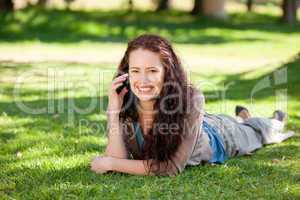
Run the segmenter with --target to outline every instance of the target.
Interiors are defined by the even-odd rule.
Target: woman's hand
[[[107,172],[112,170],[112,157],[106,156],[97,156],[92,160],[91,165],[91,170],[98,174],[103,174]]]
[[[118,95],[118,93],[116,91],[116,89],[122,85],[124,81],[128,78],[128,73],[127,73],[120,76],[119,76],[113,80],[110,87],[108,91],[108,104],[107,113],[110,114],[119,114],[122,106],[124,97],[128,90],[125,86]]]

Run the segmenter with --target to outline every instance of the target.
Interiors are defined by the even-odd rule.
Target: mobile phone
[[[116,92],[119,94],[125,86],[129,91],[129,81],[128,76],[124,82],[123,80],[123,84],[116,89]]]

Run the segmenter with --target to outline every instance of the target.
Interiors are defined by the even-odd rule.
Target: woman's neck
[[[141,116],[146,116],[144,117],[149,116],[147,117],[151,116],[155,116],[153,115],[157,112],[154,109],[154,107],[155,101],[139,101],[137,111],[138,109],[138,114]]]
[[[147,130],[152,127],[152,123],[154,119],[155,112],[154,108],[154,104],[155,102],[150,101],[144,102],[146,101],[142,102],[140,101],[138,106],[138,110],[139,120],[143,130],[145,131],[142,131],[146,134],[148,132]]]
[[[153,111],[154,109],[154,103],[156,102],[152,101],[139,101],[139,110],[142,112],[148,112],[148,113]]]

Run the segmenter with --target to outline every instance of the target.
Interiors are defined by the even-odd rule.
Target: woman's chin
[[[156,96],[154,95],[139,95],[137,96],[140,101],[152,101],[156,99]]]

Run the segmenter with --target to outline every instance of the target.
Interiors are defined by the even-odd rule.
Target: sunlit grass
[[[21,62],[51,62],[101,64],[116,65],[118,61],[126,47],[126,42],[136,36],[143,33],[158,33],[172,41],[176,49],[182,58],[186,66],[195,71],[212,74],[221,70],[226,74],[246,71],[270,65],[278,65],[288,59],[299,51],[300,41],[300,23],[290,26],[278,22],[279,15],[272,12],[264,12],[245,13],[235,10],[229,11],[229,19],[222,21],[200,17],[193,17],[182,11],[171,11],[157,15],[156,13],[150,12],[135,11],[131,13],[121,10],[108,11],[104,10],[88,11],[74,11],[27,9],[19,11],[12,15],[0,18],[0,59]]]
[[[105,132],[106,123],[105,108],[98,107],[86,114],[72,113],[74,118],[73,124],[69,122],[68,108],[56,113],[47,113],[35,115],[23,112],[13,100],[14,98],[12,91],[14,84],[10,83],[0,88],[5,90],[6,100],[1,99],[0,107],[2,112],[0,119],[1,185],[0,191],[2,195],[23,198],[41,198],[58,197],[67,198],[77,195],[83,198],[93,197],[100,195],[104,198],[115,198],[129,195],[141,198],[171,197],[175,193],[177,197],[182,197],[198,195],[209,198],[230,198],[238,194],[246,198],[254,197],[275,198],[294,198],[299,195],[299,169],[300,159],[298,151],[300,145],[298,136],[282,144],[270,146],[258,151],[254,156],[233,159],[223,166],[211,167],[207,166],[188,168],[183,174],[171,179],[152,177],[138,177],[116,174],[102,176],[96,175],[89,171],[89,162],[92,156],[103,152],[106,143]],[[253,114],[268,117],[276,107],[273,88],[268,88],[261,92],[272,95],[260,97],[251,104],[246,92],[240,93],[236,92],[237,88],[242,87],[247,91],[251,90],[254,84],[262,78],[273,75],[256,70],[248,79],[250,83],[244,82],[247,74],[240,76],[234,85],[228,91],[228,96],[223,99],[219,96],[215,99],[208,96],[206,110],[213,113],[225,113],[233,115],[234,105],[239,104],[246,105]],[[47,77],[42,78],[34,72],[35,76],[25,82],[19,99],[31,108],[40,108],[47,105]],[[94,81],[96,71],[101,71],[101,68],[85,65],[71,66],[59,63],[60,68],[65,72],[64,79],[76,82],[82,83],[82,77],[73,75],[76,70],[85,72],[86,77],[84,80],[95,86],[99,83]],[[288,109],[290,116],[289,128],[298,132],[300,123],[299,97],[291,92],[289,96]],[[77,102],[78,106],[85,108],[91,97],[100,98],[100,96],[92,96],[86,92],[86,88],[68,88],[78,95],[67,97],[68,93],[62,93],[60,98],[69,98]],[[8,73],[8,71],[17,69],[18,64],[9,63],[9,65],[17,67],[5,69],[7,63],[3,63],[1,73],[7,76],[16,76],[22,72],[31,72],[47,70],[50,64],[33,64],[22,69],[17,73]],[[213,92],[222,93],[222,85],[229,81],[230,76],[222,75],[214,75],[216,89],[212,87],[202,88],[207,95]],[[299,70],[293,66],[299,65],[299,58],[286,65],[289,71],[288,78],[292,81],[296,77]],[[211,82],[209,77],[196,75],[191,78],[195,84],[198,80]],[[112,74],[105,79],[105,86],[110,81]],[[29,86],[36,81],[40,81],[40,85]],[[71,102],[66,100],[65,105]],[[107,102],[107,98],[101,99]],[[56,100],[54,106],[58,105]],[[132,187],[137,187],[134,191]],[[167,186],[172,185],[171,189]]]
[[[97,11],[78,12],[51,10],[44,12],[32,9],[17,12],[13,18],[9,16],[1,21],[0,40],[0,108],[0,197],[22,199],[94,198],[107,199],[155,199],[159,198],[196,199],[232,199],[237,197],[241,199],[296,199],[300,197],[300,153],[299,129],[300,125],[299,67],[300,63],[299,56],[295,56],[299,51],[300,41],[299,26],[286,26],[276,22],[276,12],[245,15],[235,11],[231,13],[229,21],[218,21],[192,17],[176,10],[159,16],[145,12],[135,12],[125,17],[125,13]],[[288,128],[297,132],[297,136],[281,144],[268,146],[256,152],[254,156],[231,159],[225,165],[189,167],[181,175],[171,178],[134,176],[112,173],[103,176],[92,173],[89,169],[89,163],[92,156],[103,153],[106,142],[106,123],[107,89],[126,46],[127,40],[141,33],[148,31],[166,36],[173,42],[176,50],[181,58],[192,82],[206,94],[206,111],[213,113],[225,113],[233,116],[235,104],[246,105],[254,116],[269,117],[276,108],[284,108],[284,102],[277,100],[276,91],[287,89],[289,121]],[[287,69],[287,81],[279,85],[274,84],[274,78],[279,69]],[[259,82],[267,77],[271,86],[257,92],[251,100],[251,92]],[[36,114],[28,112],[37,109],[46,109]],[[74,106],[83,112],[74,111]],[[144,19],[146,23],[141,23],[140,18]]]

